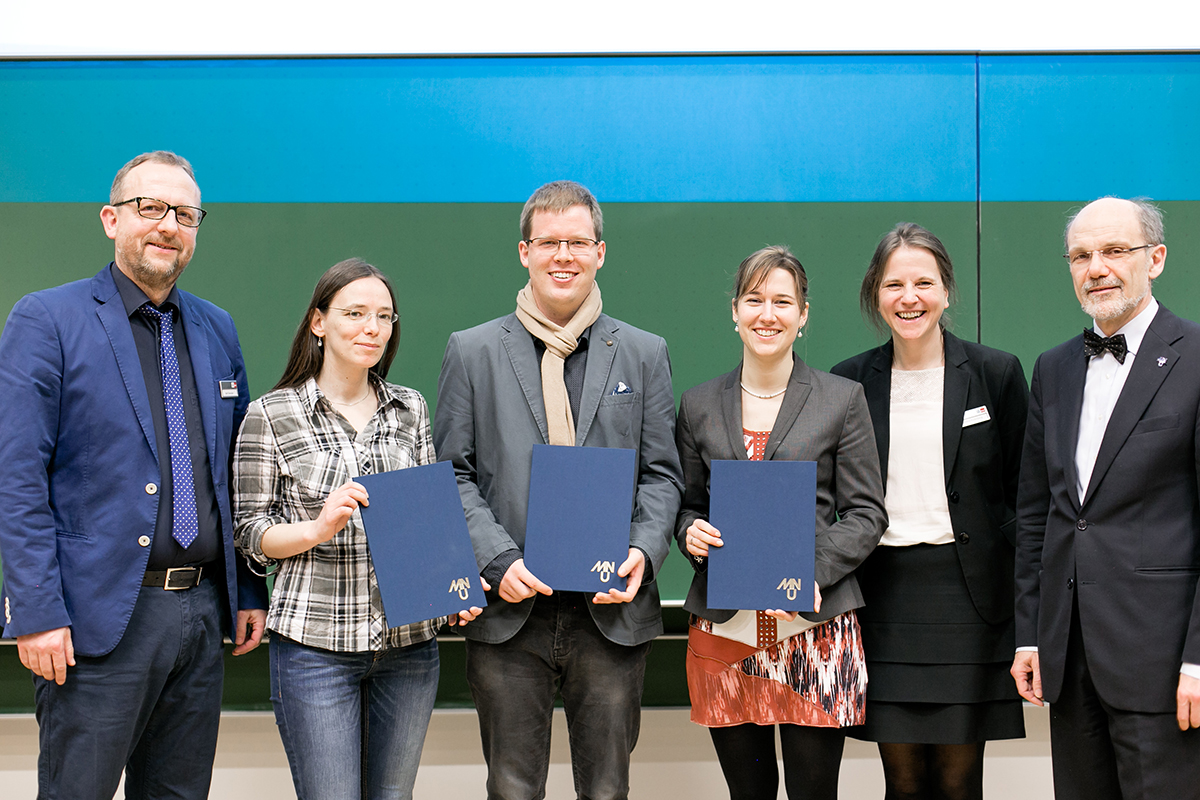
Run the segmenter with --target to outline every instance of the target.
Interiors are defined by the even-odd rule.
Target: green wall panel
[[[1076,299],[1064,253],[1063,232],[1067,219],[1087,202],[1024,202],[984,203],[982,209],[981,262],[982,288],[982,342],[1019,356],[1028,377],[1039,354],[1076,335],[1091,323]],[[1154,284],[1154,297],[1178,315],[1194,320],[1200,319],[1200,202],[1159,202],[1163,211],[1168,255],[1164,271]]]
[[[517,258],[519,204],[213,204],[199,236],[196,254],[179,285],[226,308],[236,318],[254,397],[266,392],[280,376],[292,337],[318,277],[330,265],[349,256],[360,256],[384,269],[396,285],[402,342],[389,378],[422,391],[434,407],[441,360],[449,333],[510,312],[526,275]],[[878,238],[900,220],[918,222],[941,236],[958,264],[961,299],[955,309],[956,331],[973,340],[976,331],[975,206],[963,203],[765,203],[605,204],[606,264],[598,275],[607,313],[666,337],[671,350],[676,394],[735,367],[741,346],[732,328],[729,293],[735,268],[746,255],[767,244],[788,244],[805,265],[810,280],[810,321],[796,352],[821,370],[877,343],[858,313],[857,290]],[[103,234],[96,204],[0,204],[0,264],[26,266],[8,269],[0,291],[0,311],[6,315],[18,298],[27,292],[92,275],[112,257],[112,244]],[[682,601],[692,575],[685,559],[674,551],[660,577],[663,599]]]

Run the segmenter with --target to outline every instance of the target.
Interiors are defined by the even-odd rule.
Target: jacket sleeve
[[[676,442],[683,475],[683,496],[675,527],[675,537],[679,548],[696,572],[706,572],[708,565],[708,558],[694,558],[686,549],[686,530],[697,520],[708,520],[709,510],[709,481],[710,467],[704,460],[691,425],[689,399],[685,393],[681,401],[676,433]]]
[[[635,490],[630,543],[647,554],[653,570],[646,578],[651,579],[658,574],[668,554],[680,504],[683,481],[675,439],[675,408],[668,351],[665,341],[659,338],[654,358],[647,375],[643,400],[642,426],[638,456],[639,460],[638,481]]]
[[[1040,371],[1043,363],[1040,357],[1034,367],[1018,487],[1016,513],[1015,608],[1016,647],[1038,646],[1037,634],[1040,602],[1040,579],[1043,543],[1051,499],[1046,462]]]
[[[0,337],[0,410],[17,417],[0,426],[0,509],[0,557],[3,561],[3,615],[5,635],[11,637],[69,626],[73,623],[65,605],[58,561],[55,518],[50,503],[49,473],[55,455],[62,398],[64,362],[56,317],[38,297],[27,296],[14,305]]]
[[[883,488],[872,422],[862,386],[855,383],[852,388],[835,452],[833,499],[838,519],[827,529],[818,533],[816,545],[815,576],[818,586],[831,586],[852,572],[873,551],[888,525],[883,500]]]
[[[453,466],[478,566],[481,571],[503,552],[521,549],[498,521],[479,489],[476,465],[476,440],[473,387],[463,356],[459,333],[453,333],[448,342],[438,383],[438,394],[433,427],[433,444],[439,461],[450,461]]]

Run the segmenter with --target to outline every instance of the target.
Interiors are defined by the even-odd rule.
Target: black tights
[[[884,770],[886,786],[885,800],[982,800],[984,742],[970,744],[950,745],[879,743],[879,748]]]
[[[840,764],[846,736],[842,729],[780,724],[780,731],[786,788],[788,800],[836,800]],[[731,800],[773,800],[777,797],[779,780],[775,746],[775,726],[744,724],[732,727],[711,728],[710,732],[723,773],[729,788]]]

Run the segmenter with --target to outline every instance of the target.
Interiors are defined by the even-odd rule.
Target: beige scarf
[[[517,295],[516,316],[529,333],[544,343],[546,350],[541,361],[542,387],[550,445],[575,445],[575,426],[564,378],[564,360],[578,347],[578,337],[599,318],[602,308],[601,295],[598,285],[594,284],[588,296],[565,327],[560,326],[548,319],[537,306],[529,283]]]

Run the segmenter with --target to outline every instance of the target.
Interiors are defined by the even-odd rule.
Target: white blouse
[[[953,542],[953,528],[949,513],[945,484],[942,430],[943,415],[944,367],[924,370],[891,370],[890,427],[885,504],[890,524],[879,543],[884,546],[909,546],[919,544],[949,544]]]

